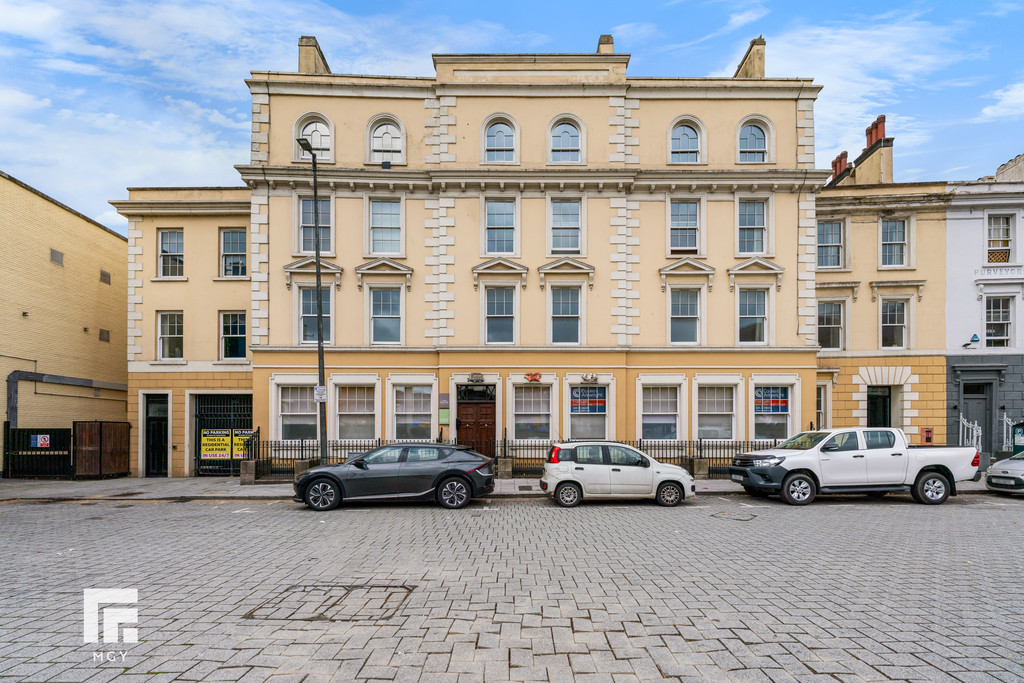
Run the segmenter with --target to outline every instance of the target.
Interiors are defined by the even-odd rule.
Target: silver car
[[[1024,452],[994,463],[989,467],[986,478],[987,489],[998,493],[1024,493]]]

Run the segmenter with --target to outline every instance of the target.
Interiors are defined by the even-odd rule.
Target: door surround
[[[474,384],[495,385],[495,438],[500,440],[503,436],[504,423],[503,418],[503,384],[500,373],[494,372],[462,372],[452,374],[449,379],[449,393],[450,411],[449,438],[457,442],[459,437],[455,422],[458,412],[458,396],[457,385],[462,384]],[[476,378],[482,377],[482,381],[469,382],[471,374]]]
[[[168,428],[167,440],[168,446],[168,471],[167,478],[173,477],[172,460],[172,450],[173,404],[172,390],[138,390],[138,397],[137,462],[137,477],[142,479],[146,477],[145,446],[146,439],[145,418],[146,397],[150,395],[167,395],[168,412],[167,416]]]

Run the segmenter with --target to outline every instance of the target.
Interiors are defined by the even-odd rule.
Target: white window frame
[[[687,440],[689,436],[687,419],[689,398],[687,390],[687,377],[683,374],[651,374],[643,373],[637,376],[635,384],[635,437],[641,440],[643,432],[643,392],[644,388],[663,387],[674,387],[677,391],[677,437],[666,441]]]
[[[406,217],[406,193],[401,193],[397,195],[364,195],[363,201],[364,207],[364,239],[363,258],[369,258],[386,257],[394,259],[406,259],[407,226]],[[399,202],[399,213],[400,249],[396,252],[377,252],[373,250],[372,235],[372,202],[395,202]]]
[[[158,361],[183,362],[186,356],[185,351],[184,336],[185,323],[183,310],[162,310],[156,312],[156,358]],[[163,352],[163,346],[162,342],[165,337],[162,332],[162,320],[165,315],[179,315],[181,318],[181,327],[182,353],[181,357],[164,357]],[[168,338],[172,337],[176,337],[179,335],[167,335]]]
[[[706,128],[700,119],[692,115],[687,114],[680,116],[673,120],[668,129],[667,134],[667,156],[666,163],[670,165],[681,166],[707,165],[708,161],[707,142]],[[672,161],[672,141],[675,128],[681,125],[686,125],[694,129],[698,136],[698,161]]]
[[[480,284],[480,329],[479,344],[483,346],[514,346],[520,344],[520,329],[521,281],[495,280]],[[513,292],[513,339],[508,342],[487,342],[487,289],[510,288]]]
[[[1010,293],[990,293],[986,292],[983,303],[983,313],[984,323],[982,329],[984,333],[983,340],[983,348],[1001,350],[1009,350],[1016,346],[1016,336],[1017,302],[1020,296]],[[1008,333],[1005,338],[1007,343],[1005,346],[989,346],[988,323],[988,302],[994,299],[1004,299],[1009,300],[1009,321],[1005,322],[1008,326]]]
[[[316,345],[316,340],[308,341],[302,341],[302,327],[301,290],[313,290],[315,295],[315,281],[311,281],[294,282],[292,287],[293,297],[293,343],[297,346],[303,346]],[[337,294],[328,284],[322,284],[322,289],[330,291],[330,300],[324,312],[324,345],[333,344],[333,322],[335,318],[335,313]]]
[[[744,194],[736,193],[734,201],[734,257],[744,259],[756,256],[764,258],[774,258],[775,254],[774,205],[774,194]],[[740,252],[740,206],[742,202],[759,202],[763,202],[765,210],[763,252]]]
[[[877,264],[879,270],[911,270],[916,268],[916,216],[899,215],[901,216],[880,216],[877,221]],[[883,265],[883,223],[889,221],[900,221],[904,221],[905,227],[905,240],[904,263],[897,265]]]
[[[437,435],[439,428],[438,414],[439,388],[439,383],[436,375],[424,373],[411,373],[407,374],[390,374],[386,380],[386,394],[387,400],[386,411],[386,439],[396,440],[396,395],[395,388],[401,386],[431,386],[431,427],[428,439],[422,441],[427,442],[432,441]]]
[[[249,241],[248,230],[243,227],[222,227],[219,231],[218,236],[219,258],[219,270],[217,279],[244,280],[249,279]],[[235,256],[240,255],[235,252],[229,254],[224,252],[224,235],[229,232],[241,232],[244,238],[243,251],[239,254],[243,257],[243,264],[245,271],[245,275],[226,275],[225,256]]]
[[[369,346],[389,347],[404,346],[406,342],[406,291],[404,283],[390,282],[377,283],[364,285],[364,345]],[[400,340],[396,342],[375,342],[372,338],[372,324],[373,320],[372,301],[372,291],[386,289],[399,291],[400,313]]]
[[[389,161],[392,166],[403,166],[407,164],[407,140],[406,129],[398,117],[389,113],[381,113],[370,118],[367,122],[364,133],[364,165],[380,166],[385,161]],[[373,139],[374,130],[382,124],[392,124],[398,129],[400,148],[397,159],[389,160],[374,160]]]
[[[571,439],[571,389],[572,385],[589,386],[606,386],[606,405],[605,440],[616,440],[616,379],[614,373],[595,373],[597,377],[597,382],[583,382],[584,373],[566,373],[562,381],[562,395],[563,423],[566,429],[566,433],[560,435],[564,438]]]
[[[776,163],[776,137],[775,126],[769,118],[761,114],[750,114],[740,120],[736,127],[734,135],[735,163],[742,165],[760,165]],[[746,125],[757,125],[765,132],[765,161],[741,161],[740,134]]]
[[[553,258],[569,257],[574,258],[587,258],[587,210],[588,196],[586,192],[576,194],[547,194],[546,199],[546,257]],[[579,251],[575,253],[564,251],[553,251],[553,204],[557,201],[578,201],[580,206],[579,223]]]
[[[707,283],[701,284],[669,284],[666,288],[666,345],[671,346],[707,346]],[[698,292],[697,338],[694,342],[683,342],[673,341],[671,328],[672,314],[672,292],[676,290],[692,290]]]
[[[914,329],[913,321],[914,315],[913,296],[898,296],[879,296],[877,313],[878,329],[878,348],[882,351],[897,351],[911,349],[915,347],[912,333]],[[895,301],[904,302],[904,333],[902,346],[883,346],[883,317],[884,303]]]
[[[218,358],[222,361],[245,361],[247,357],[248,316],[250,312],[243,310],[224,310],[218,312],[218,328],[219,350]],[[243,325],[243,333],[241,337],[243,341],[243,352],[242,356],[227,357],[224,352],[224,315],[238,315],[246,316]],[[232,337],[237,337],[240,335],[229,335]]]
[[[823,297],[819,297],[815,304],[838,304],[840,305],[842,319],[840,328],[841,344],[840,348],[828,347],[821,347],[821,351],[826,352],[837,352],[850,350],[851,335],[850,334],[849,315],[851,304],[849,297],[835,297],[831,298]],[[820,344],[820,337],[818,334],[818,309],[815,305],[815,323],[816,335]]]
[[[831,413],[832,399],[832,381],[816,381],[815,409],[816,427],[821,430],[831,429],[832,425]],[[817,392],[822,391],[822,420],[818,424],[817,415]]]
[[[186,280],[185,261],[184,227],[168,227],[157,229],[157,274],[155,279],[162,280]],[[162,250],[163,242],[163,235],[175,232],[181,233],[181,251],[166,254],[169,256],[180,256],[182,265],[182,271],[180,275],[164,275],[164,254]],[[59,265],[63,265],[62,261]]]
[[[691,392],[691,404],[693,408],[691,412],[691,432],[694,439],[699,439],[699,391],[701,387],[722,386],[733,386],[733,414],[732,435],[730,439],[707,439],[713,441],[725,441],[744,440],[745,435],[740,433],[746,424],[745,385],[742,375],[738,373],[696,373],[693,379]]]
[[[704,192],[699,194],[667,194],[665,202],[666,221],[665,238],[666,258],[706,258],[707,254],[707,196]],[[673,250],[671,242],[672,220],[672,206],[673,202],[697,202],[697,250],[693,252],[686,252],[679,250]]]
[[[520,165],[521,145],[521,137],[519,124],[512,116],[503,112],[497,112],[485,117],[482,123],[480,133],[480,143],[479,164],[484,165],[511,165],[516,166]],[[512,161],[490,161],[486,160],[487,144],[487,129],[496,122],[504,122],[512,128],[514,137],[513,157]]]
[[[564,166],[562,165],[575,166],[586,165],[587,161],[586,128],[583,122],[578,116],[568,113],[562,113],[553,118],[549,123],[546,132],[546,156],[548,165]],[[579,161],[553,161],[554,150],[552,137],[554,128],[563,123],[568,123],[576,127],[579,134]]]
[[[553,281],[549,280],[546,285],[546,345],[560,347],[577,347],[586,345],[586,304],[587,282],[577,280]],[[577,343],[563,342],[553,343],[553,297],[552,292],[553,288],[576,288],[580,291],[579,304],[579,339]]]
[[[507,394],[509,398],[506,407],[506,422],[511,428],[512,439],[517,443],[529,444],[534,443],[542,443],[554,440],[562,434],[559,430],[560,418],[559,388],[560,383],[555,373],[541,373],[539,382],[527,382],[522,374],[510,374],[506,381]],[[550,390],[550,428],[549,439],[515,439],[515,392],[517,388],[523,386],[548,386]]]
[[[1018,264],[1020,260],[1018,245],[1017,222],[1018,216],[1016,212],[998,211],[994,210],[985,212],[984,237],[985,250],[983,261],[985,267],[1004,267],[1008,264]],[[989,262],[989,252],[1002,250],[990,247],[990,221],[994,218],[1007,218],[1009,222],[1009,253],[1007,262]]]
[[[334,440],[342,440],[338,424],[339,410],[338,394],[340,389],[361,387],[373,390],[373,414],[374,420],[373,437],[367,438],[378,439],[381,435],[381,426],[382,382],[380,376],[374,373],[337,373],[329,376],[327,380],[328,388],[328,402],[327,411],[329,415],[328,438]],[[362,441],[362,439],[351,439],[345,438],[345,440]]]
[[[801,401],[801,379],[799,375],[794,373],[753,373],[748,380],[749,407],[748,416],[748,438],[754,441],[756,433],[756,415],[754,411],[755,389],[760,386],[779,387],[786,387],[788,391],[787,438],[802,430],[800,422],[802,418]]]
[[[775,322],[776,288],[774,283],[766,283],[750,282],[735,287],[735,313],[734,317],[735,333],[735,344],[739,347],[775,346]],[[766,292],[765,301],[766,308],[765,313],[764,340],[756,342],[740,342],[740,312],[741,293],[745,291],[754,291],[756,290]]]
[[[330,146],[326,152],[317,152],[317,164],[333,164],[335,159],[334,151],[336,146],[336,139],[335,130],[332,120],[323,113],[316,111],[307,111],[295,119],[291,138],[292,154],[292,163],[312,164],[312,156],[304,156],[308,154],[302,150],[297,141],[306,125],[314,121],[319,121],[327,126],[330,137]]]
[[[479,253],[480,257],[490,257],[521,258],[521,237],[522,233],[521,224],[521,194],[487,194],[480,197],[479,203],[480,219],[480,246]],[[513,252],[488,252],[487,233],[487,201],[514,201],[514,224],[513,229],[514,237]]]
[[[817,221],[815,247],[815,266],[817,271],[829,271],[833,272],[847,269],[847,260],[848,246],[847,241],[848,231],[847,221],[842,218],[825,218],[819,217]],[[818,236],[820,236],[820,229],[822,223],[838,223],[840,232],[840,240],[838,245],[821,245],[818,241]],[[830,247],[839,246],[839,263],[835,266],[824,266],[820,265],[820,256],[819,251],[822,246]]]
[[[297,258],[316,255],[314,250],[303,251],[302,228],[302,200],[313,200],[312,192],[294,192],[293,199],[293,222],[294,228],[293,257]],[[319,201],[328,201],[330,222],[329,231],[329,251],[321,251],[321,258],[336,257],[336,204],[334,192],[321,192],[317,193]],[[328,189],[321,186],[321,190]]]

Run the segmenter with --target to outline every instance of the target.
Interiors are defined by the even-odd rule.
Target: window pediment
[[[521,278],[521,286],[524,290],[526,286],[526,279],[529,268],[525,266],[502,257],[497,257],[477,265],[472,268],[474,290],[477,290],[479,286],[479,278],[481,275],[512,276]]]
[[[675,261],[659,269],[659,273],[661,278],[661,287],[662,291],[666,291],[667,278],[675,276],[689,276],[706,277],[708,284],[708,291],[712,289],[715,268],[700,261],[694,258],[687,257]]]
[[[902,287],[909,287],[917,289],[917,300],[921,301],[923,294],[923,289],[926,283],[924,280],[908,280],[904,281],[869,281],[872,292],[872,301],[877,301],[878,289],[888,289]]]
[[[734,290],[736,276],[759,275],[774,275],[776,278],[776,287],[777,291],[781,290],[782,277],[785,271],[785,268],[769,260],[759,257],[752,257],[739,264],[728,269],[730,281],[730,291]]]
[[[363,285],[363,278],[367,276],[400,276],[405,278],[406,286],[406,291],[411,291],[411,276],[413,272],[413,268],[386,257],[381,257],[355,267],[357,282],[357,289],[362,291]]]
[[[545,277],[551,275],[586,275],[588,278],[589,289],[593,289],[594,275],[594,266],[569,257],[564,257],[540,266],[538,269],[540,276],[540,286],[542,290],[545,288]]]
[[[852,291],[852,298],[853,302],[856,302],[858,298],[858,292],[861,281],[838,281],[826,282],[818,281],[815,286],[816,290],[841,290],[848,289]]]
[[[292,276],[298,274],[306,274],[311,275],[315,274],[315,257],[306,257],[284,265],[286,288],[290,290],[292,283]],[[334,276],[336,289],[340,290],[341,278],[344,268],[321,259],[321,270],[322,276]]]

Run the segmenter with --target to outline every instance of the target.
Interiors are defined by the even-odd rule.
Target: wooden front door
[[[495,434],[495,402],[479,403],[459,402],[457,413],[457,437],[458,443],[466,445],[486,456],[493,458],[495,454],[494,444]]]

